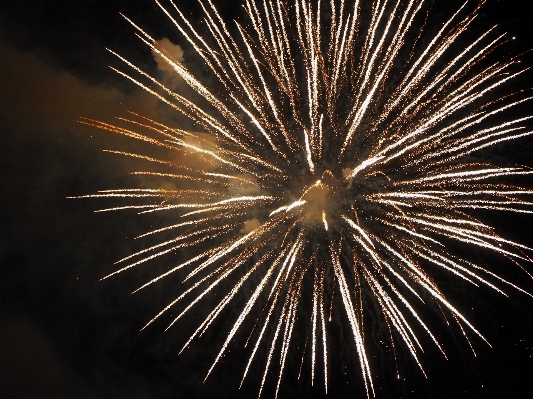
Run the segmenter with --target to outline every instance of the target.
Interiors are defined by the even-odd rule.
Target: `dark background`
[[[72,122],[79,115],[108,120],[131,109],[172,123],[171,112],[106,67],[118,63],[105,47],[119,51],[141,66],[156,70],[151,53],[134,37],[132,28],[118,13],[126,14],[157,38],[167,37],[176,44],[183,44],[179,35],[152,1],[102,0],[36,0],[28,1],[4,1],[0,13],[0,325],[0,395],[5,398],[158,398],[257,397],[259,370],[238,390],[245,361],[240,352],[228,357],[205,383],[201,383],[223,339],[214,332],[178,357],[177,353],[192,327],[182,323],[165,333],[163,324],[138,331],[174,294],[169,284],[133,295],[129,294],[144,281],[142,269],[103,281],[98,279],[116,269],[113,262],[135,250],[131,238],[146,229],[149,220],[127,213],[93,214],[99,203],[89,200],[72,200],[65,197],[92,193],[101,189],[133,186],[137,181],[127,175],[132,162],[100,151],[105,148],[121,148],[123,141],[109,134]],[[422,360],[429,379],[425,379],[412,362],[402,363],[402,379],[396,381],[390,359],[370,354],[376,371],[375,381],[377,398],[530,398],[533,393],[533,298],[507,288],[509,299],[488,290],[457,286],[453,299],[493,345],[492,349],[474,336],[475,357],[459,331],[439,332],[449,353],[448,362],[429,344]],[[514,54],[533,47],[530,1],[489,0],[478,24],[499,24],[499,30],[517,36],[507,48]],[[360,371],[346,359],[357,355],[339,350],[339,359],[330,356],[331,372],[328,397],[365,397]],[[504,236],[533,246],[533,216],[495,215],[495,223]],[[280,397],[324,397],[321,373],[311,389],[307,370],[299,381],[291,374],[284,377]],[[501,157],[533,166],[531,139],[501,147]],[[226,17],[243,17],[237,1],[216,2]],[[434,12],[449,16],[457,2],[434,1]],[[533,293],[532,281],[523,273],[510,274],[516,282]],[[531,71],[514,84],[533,88]],[[177,3],[195,19],[198,15],[198,7]],[[194,65],[196,55],[186,51],[183,62]],[[533,66],[530,55],[522,61]],[[273,397],[269,386],[264,397]],[[408,357],[404,349],[398,355]]]

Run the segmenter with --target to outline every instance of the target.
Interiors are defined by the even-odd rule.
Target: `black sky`
[[[244,361],[241,353],[229,356],[205,383],[201,383],[221,342],[216,331],[180,356],[176,354],[191,328],[181,324],[165,333],[162,323],[139,333],[140,327],[174,295],[170,283],[135,295],[129,293],[145,280],[141,271],[102,281],[98,279],[116,269],[112,263],[136,249],[131,238],[147,228],[149,221],[126,214],[94,214],[99,204],[65,197],[136,184],[128,174],[132,162],[100,151],[105,148],[117,148],[124,144],[122,139],[72,122],[79,115],[108,120],[130,109],[170,123],[177,121],[171,112],[106,67],[118,63],[105,47],[120,51],[138,64],[156,71],[157,66],[149,51],[134,37],[132,28],[118,13],[122,12],[158,38],[167,37],[174,43],[184,45],[183,40],[151,0],[7,0],[0,9],[0,393],[3,398],[254,398],[257,394],[257,374],[238,391]],[[508,288],[509,299],[483,289],[471,293],[471,288],[456,287],[456,300],[493,345],[492,349],[474,337],[475,357],[458,331],[442,331],[451,360],[445,361],[433,347],[422,358],[429,379],[425,379],[409,361],[402,371],[405,380],[397,381],[390,374],[392,366],[375,354],[377,398],[530,398],[533,394],[533,299]],[[533,47],[530,0],[489,0],[478,26],[497,23],[517,38],[507,49],[515,54]],[[364,397],[360,372],[352,367],[345,377],[341,369],[354,354],[339,351],[340,365],[332,367],[329,398]],[[533,217],[500,217],[495,222],[504,236],[533,246]],[[280,397],[324,397],[321,381],[312,389],[307,376],[298,381],[290,374],[284,380]],[[533,166],[533,141],[523,140],[494,152],[502,160]],[[243,17],[237,1],[215,1],[226,17]],[[448,16],[452,9],[450,2],[435,0],[434,12]],[[533,284],[524,274],[509,272],[522,286],[533,293]],[[533,72],[513,83],[517,87],[533,87]],[[177,0],[193,19],[199,18],[198,8]],[[197,55],[185,50],[184,63],[193,66]],[[525,56],[522,63],[533,66],[533,57]]]

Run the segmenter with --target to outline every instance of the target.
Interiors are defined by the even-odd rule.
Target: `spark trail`
[[[80,117],[80,122],[139,140],[160,150],[161,158],[129,152],[113,151],[148,163],[152,167],[136,173],[152,181],[154,188],[135,188],[102,191],[85,197],[119,198],[131,202],[100,211],[127,209],[164,215],[172,223],[140,236],[165,237],[158,243],[118,261],[119,269],[107,277],[186,249],[189,258],[177,257],[179,264],[143,285],[141,289],[179,271],[185,274],[183,292],[150,321],[147,326],[173,309],[172,325],[215,291],[220,299],[183,347],[205,332],[229,306],[240,310],[208,372],[208,376],[242,330],[255,324],[246,343],[251,349],[243,380],[262,345],[268,350],[259,396],[273,364],[277,363],[277,394],[296,333],[308,337],[302,353],[311,361],[312,382],[320,368],[326,391],[328,382],[328,321],[333,305],[344,309],[368,397],[375,394],[364,324],[369,300],[379,309],[393,345],[404,344],[423,373],[421,334],[426,334],[446,357],[443,346],[416,310],[431,300],[439,306],[443,318],[453,320],[464,333],[488,341],[448,299],[430,273],[437,267],[475,287],[485,285],[504,295],[504,286],[527,292],[488,269],[452,252],[453,241],[495,253],[521,266],[530,262],[529,247],[500,237],[479,215],[479,210],[531,214],[533,191],[520,184],[533,170],[524,166],[491,164],[476,157],[483,149],[531,135],[530,116],[506,117],[533,97],[525,91],[500,94],[508,81],[525,72],[517,58],[491,62],[489,55],[510,39],[492,28],[473,40],[466,33],[484,2],[466,2],[426,39],[426,1],[299,0],[245,1],[246,24],[225,22],[211,0],[198,0],[204,12],[203,26],[192,23],[172,0],[165,5],[156,2],[204,64],[216,83],[206,84],[192,71],[165,52],[150,35],[129,19],[139,38],[172,67],[194,94],[185,98],[116,53],[131,72],[116,71],[173,108],[195,127],[189,130],[168,126],[134,113],[117,125]],[[234,302],[237,295],[247,297],[245,303]],[[307,328],[297,320],[309,316]]]

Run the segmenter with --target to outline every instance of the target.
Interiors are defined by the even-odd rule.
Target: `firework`
[[[369,302],[380,311],[393,345],[404,344],[422,371],[420,334],[427,335],[446,357],[443,347],[416,309],[430,301],[436,303],[443,317],[452,321],[465,333],[487,340],[447,299],[430,273],[437,267],[474,286],[485,285],[504,295],[505,286],[526,291],[452,250],[454,241],[493,252],[521,266],[531,261],[528,247],[503,238],[473,213],[479,210],[533,213],[532,191],[511,182],[532,172],[528,167],[492,165],[475,157],[482,149],[533,134],[527,127],[532,116],[504,120],[507,111],[533,98],[524,92],[500,95],[502,85],[524,72],[517,58],[491,62],[489,55],[510,39],[491,28],[472,41],[464,38],[482,3],[466,3],[427,38],[420,27],[428,21],[424,1],[275,0],[270,2],[245,1],[246,24],[225,22],[211,0],[199,0],[205,16],[201,28],[188,20],[172,0],[165,6],[155,1],[197,54],[211,75],[209,85],[158,45],[157,41],[132,21],[138,37],[173,69],[191,90],[191,96],[180,95],[112,50],[133,72],[116,71],[176,110],[187,120],[187,128],[166,125],[134,113],[117,125],[81,117],[80,122],[136,139],[159,149],[162,157],[112,150],[150,163],[150,168],[133,174],[144,176],[154,187],[110,190],[83,197],[118,197],[131,202],[99,211],[130,209],[160,214],[173,222],[140,237],[165,237],[158,242],[117,262],[121,267],[104,279],[171,253],[182,253],[178,262],[163,274],[146,282],[140,290],[170,275],[185,272],[183,291],[146,325],[169,312],[177,313],[169,328],[216,291],[219,299],[182,348],[206,331],[228,306],[239,310],[207,373],[206,379],[242,329],[249,329],[249,359],[243,370],[243,381],[260,347],[267,351],[259,394],[275,361],[278,391],[300,317],[307,318],[302,358],[310,358],[312,382],[319,372],[327,391],[328,369],[328,325],[334,305],[343,310],[351,331],[368,397],[374,394],[364,321]]]

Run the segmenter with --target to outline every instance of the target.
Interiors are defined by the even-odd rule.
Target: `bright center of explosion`
[[[322,224],[327,231],[342,212],[344,201],[347,197],[346,189],[341,180],[337,179],[330,170],[326,170],[323,174],[321,179],[317,181],[306,189],[300,199],[303,203],[302,213],[305,219],[303,223],[311,227]]]

